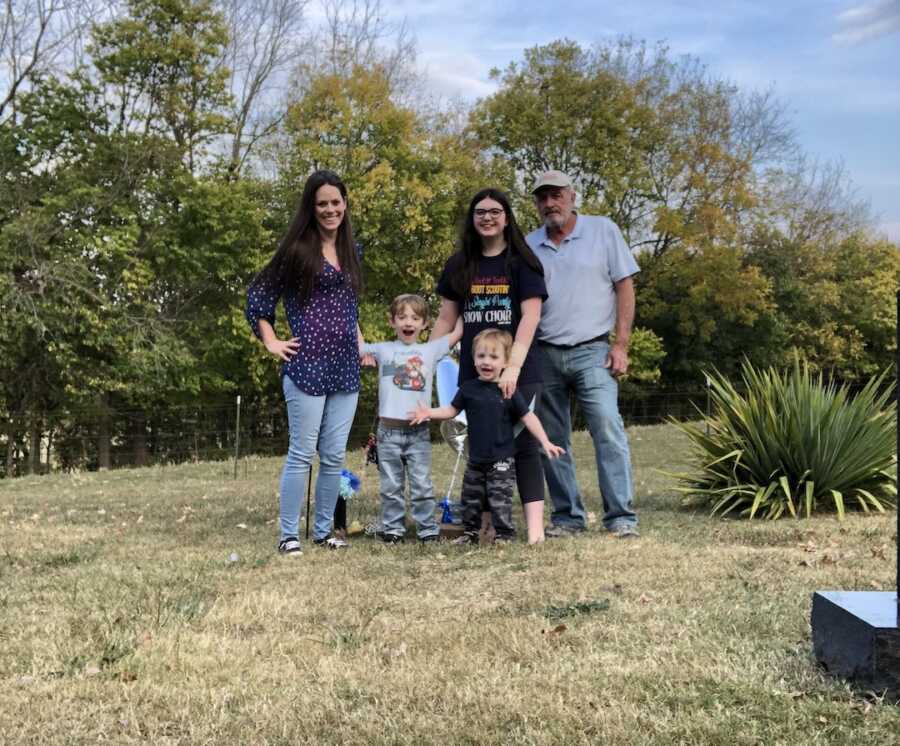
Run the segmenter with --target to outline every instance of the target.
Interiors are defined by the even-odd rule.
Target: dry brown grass
[[[0,740],[4,743],[116,743],[589,744],[900,744],[899,709],[822,675],[812,659],[808,619],[812,590],[893,587],[894,515],[761,523],[725,522],[678,510],[671,480],[654,469],[682,467],[686,441],[669,426],[631,429],[643,539],[620,542],[597,531],[533,548],[520,543],[506,548],[386,547],[363,537],[346,554],[306,548],[302,557],[284,558],[274,554],[278,460],[252,460],[233,482],[228,465],[213,464],[0,481]],[[589,440],[579,434],[580,475],[594,511],[599,511]],[[378,477],[370,466],[364,495],[350,513],[364,522],[373,511]],[[452,462],[449,448],[435,447],[436,489],[445,490]]]

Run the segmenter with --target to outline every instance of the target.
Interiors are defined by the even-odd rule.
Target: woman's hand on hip
[[[266,349],[273,355],[287,362],[299,351],[299,339],[295,337],[285,341],[280,340],[276,338],[266,343]]]

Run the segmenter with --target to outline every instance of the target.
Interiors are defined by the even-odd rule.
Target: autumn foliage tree
[[[403,25],[391,32],[380,0],[329,0],[324,28],[307,26],[304,1],[275,0],[130,0],[96,18],[80,56],[64,53],[72,38],[56,9],[46,19],[53,46],[35,48],[39,59],[30,68],[23,40],[40,28],[42,15],[26,19],[4,47],[16,73],[5,77],[0,123],[0,441],[7,449],[0,472],[39,471],[53,443],[54,465],[108,466],[120,452],[137,461],[166,454],[157,432],[182,427],[176,407],[211,405],[241,393],[256,407],[281,403],[275,362],[251,336],[242,313],[248,281],[274,251],[309,172],[320,167],[336,170],[347,184],[367,281],[360,308],[363,331],[372,339],[388,336],[386,305],[398,292],[422,292],[437,307],[434,285],[443,263],[456,247],[460,219],[470,196],[488,183],[510,191],[523,228],[538,223],[528,187],[540,170],[563,167],[577,179],[582,212],[608,215],[621,226],[640,263],[630,386],[697,385],[701,368],[713,364],[726,374],[745,357],[757,364],[785,364],[796,348],[812,367],[844,379],[864,379],[890,363],[894,354],[894,294],[900,278],[897,246],[874,237],[841,169],[819,166],[798,151],[780,103],[766,93],[743,92],[693,61],[630,39],[589,48],[564,40],[525,50],[522,59],[493,74],[498,90],[463,112],[426,105],[416,94],[415,48]],[[374,385],[367,378],[362,407],[372,405]]]

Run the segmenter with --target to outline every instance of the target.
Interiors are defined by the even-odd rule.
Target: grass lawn
[[[0,480],[0,743],[293,744],[297,743],[418,744],[889,744],[900,744],[900,708],[823,675],[812,658],[809,624],[811,592],[821,589],[893,589],[896,516],[851,516],[842,524],[831,518],[771,523],[725,521],[679,510],[672,479],[656,470],[685,467],[687,441],[670,425],[630,429],[642,538],[630,542],[609,537],[596,525],[585,536],[528,547],[387,546],[361,536],[341,554],[306,546],[300,558],[275,555],[279,459],[247,460],[234,481],[229,463]],[[581,484],[598,519],[601,514],[589,437],[577,434]],[[377,473],[371,465],[349,518],[366,522],[376,509]],[[435,444],[435,490],[445,491],[452,465],[450,448]],[[347,466],[359,473],[362,458],[354,452]]]

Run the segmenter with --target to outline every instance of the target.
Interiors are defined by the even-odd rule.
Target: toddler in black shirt
[[[512,494],[515,483],[514,452],[514,426],[519,420],[539,442],[550,458],[558,457],[565,451],[550,442],[537,416],[529,410],[524,398],[517,390],[510,399],[504,399],[498,383],[502,370],[507,364],[513,341],[509,333],[496,329],[485,329],[473,340],[473,357],[478,378],[463,381],[450,405],[431,409],[421,404],[410,414],[410,423],[417,424],[432,419],[437,420],[452,419],[461,411],[466,410],[468,426],[469,453],[462,492],[464,535],[456,541],[462,544],[477,543],[482,511],[490,511],[497,541],[510,541],[514,536],[512,517]]]

